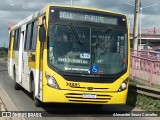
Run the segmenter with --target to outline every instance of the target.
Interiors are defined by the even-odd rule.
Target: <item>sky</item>
[[[0,47],[8,47],[8,25],[11,24],[15,24],[42,8],[46,5],[51,3],[56,4],[69,5],[71,4],[71,0],[4,0],[0,0]],[[126,2],[133,5],[134,5],[135,0],[72,0],[73,2],[73,5],[80,6],[84,6],[89,7],[96,8],[113,11],[115,12],[119,12],[127,15],[129,19],[131,24],[131,28],[132,28],[134,19],[134,6],[133,6],[123,3]],[[158,0],[141,0],[141,7],[144,7],[142,11],[143,11],[142,18],[142,28],[154,28],[160,29],[160,1]],[[150,7],[145,7],[148,6],[152,5],[154,4],[158,4],[158,5]]]

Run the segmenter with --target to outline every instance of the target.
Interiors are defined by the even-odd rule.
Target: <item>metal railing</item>
[[[141,30],[142,34],[156,35],[160,35],[160,29],[156,29],[152,28],[154,29],[143,29]],[[130,33],[133,34],[133,29],[130,29]]]
[[[129,87],[129,91],[140,94],[154,98],[160,99],[160,90],[156,88],[149,87],[141,85],[130,85]]]
[[[149,83],[150,84],[160,85],[160,55],[157,53],[152,51],[146,50],[147,51],[142,50],[144,51],[139,51],[131,49],[131,77],[136,77],[141,79]]]

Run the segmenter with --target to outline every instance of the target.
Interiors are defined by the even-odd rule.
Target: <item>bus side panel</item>
[[[43,55],[40,53],[40,49],[42,49],[42,45],[40,48],[40,43],[38,39],[39,38],[38,36],[39,30],[38,32],[39,28],[38,23],[38,19],[37,19],[33,22],[34,24],[34,28],[33,28],[35,33],[38,33],[33,35],[36,35],[34,36],[36,41],[35,40],[36,44],[35,49],[31,50],[28,51],[28,66],[30,70],[30,73],[33,73],[33,77],[35,90],[35,95],[38,99],[42,100],[42,93],[41,95],[42,91],[41,93],[42,87],[40,81],[40,75],[41,71],[40,67],[40,63],[42,63],[41,59],[39,58]]]
[[[22,62],[22,86],[28,91],[30,91],[29,84],[29,77],[30,73],[29,75],[30,71],[30,68],[28,66],[28,52],[26,51],[24,51],[22,55],[23,56],[22,59],[23,57]]]
[[[15,65],[16,77],[16,82],[19,83],[19,73],[18,75],[19,69],[18,63],[19,59],[19,52],[17,51],[15,51],[15,63],[14,61]]]
[[[13,30],[10,37],[12,37],[9,39],[12,39],[8,42],[10,42],[9,45],[10,48],[8,50],[8,73],[11,78],[13,75],[13,47],[14,37],[14,33],[13,35],[14,31]]]
[[[14,78],[13,72],[15,65],[15,51],[12,50],[12,56],[13,56],[11,68],[12,69],[11,72],[12,70],[11,77],[13,80]]]
[[[19,81],[18,79],[19,83],[22,83],[22,56],[23,48],[24,36],[24,32],[22,28],[24,27],[22,25],[20,35],[20,43],[19,48],[18,61],[18,69]]]

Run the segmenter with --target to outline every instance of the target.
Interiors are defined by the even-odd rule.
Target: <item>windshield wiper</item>
[[[99,46],[100,44],[104,39],[99,40],[101,39],[99,39],[99,35],[97,36],[98,38],[98,42],[97,42],[91,45],[95,46]],[[112,32],[112,28],[108,27],[110,28],[108,28],[104,31],[102,32],[106,34],[103,36],[107,35],[111,30]]]
[[[98,42],[97,42],[91,45],[96,46],[96,50],[99,45],[100,47],[100,44],[104,44],[105,43],[101,43],[105,40],[103,39],[100,40],[99,38],[99,34],[97,37],[98,38]],[[97,57],[100,61],[101,59],[101,55],[103,55],[108,49],[108,47],[104,47],[106,48],[102,51],[101,52]],[[112,28],[108,27],[110,28],[107,28],[104,32],[103,30],[104,36],[107,35],[111,30],[112,32]]]
[[[107,35],[111,30],[112,32],[112,28],[110,27],[108,28],[104,31],[105,35]]]
[[[69,26],[74,34],[79,43],[82,44],[84,42],[80,36],[79,38],[79,35],[76,29],[71,22],[70,24],[69,22]]]

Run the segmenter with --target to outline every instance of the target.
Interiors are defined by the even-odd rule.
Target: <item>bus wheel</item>
[[[16,73],[14,69],[14,89],[16,90],[20,90],[21,88],[21,87],[16,81]]]
[[[35,96],[35,87],[34,80],[32,80],[32,85],[33,97],[34,103],[36,107],[41,107],[42,106],[42,102]]]

